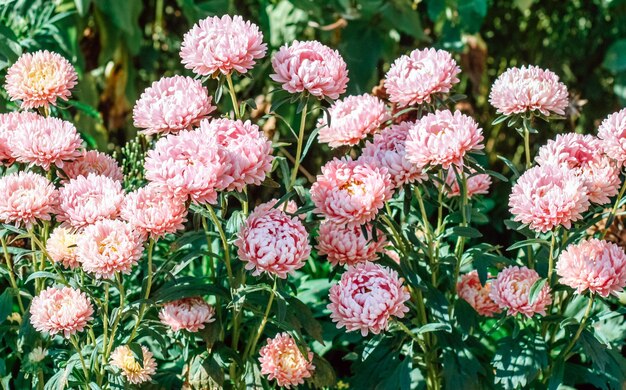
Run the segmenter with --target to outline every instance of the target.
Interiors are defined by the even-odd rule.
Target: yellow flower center
[[[47,88],[53,79],[56,72],[56,68],[51,64],[45,63],[37,64],[37,66],[33,66],[27,75],[27,81],[30,87],[39,90],[43,90]]]

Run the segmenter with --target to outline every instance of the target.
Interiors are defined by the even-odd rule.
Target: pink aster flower
[[[186,298],[171,302],[166,303],[159,313],[159,318],[163,324],[167,325],[175,332],[183,329],[192,332],[196,332],[201,329],[204,329],[206,323],[210,323],[215,321],[214,317],[215,311],[213,307],[199,297],[193,297],[191,298]]]
[[[178,197],[185,198],[189,197],[196,203],[215,203],[217,198],[217,188],[228,188],[233,178],[225,174],[232,168],[225,152],[217,143],[215,139],[207,138],[205,133],[195,130],[193,131],[182,131],[176,134],[170,134],[158,141],[153,150],[148,151],[145,162],[145,176],[147,180],[164,187]]]
[[[295,341],[288,333],[284,332],[276,335],[273,339],[268,338],[267,343],[260,351],[259,361],[261,366],[261,374],[267,376],[268,380],[276,380],[278,386],[289,388],[298,386],[304,383],[304,379],[310,378],[316,366],[312,365],[313,354],[307,346],[307,358],[303,355]]]
[[[141,234],[128,223],[118,220],[100,220],[85,228],[77,241],[76,254],[80,260],[84,271],[93,275],[98,279],[112,279],[117,271],[128,275],[133,266],[137,264],[142,255],[144,242]]]
[[[194,25],[190,31],[185,34],[181,47],[180,56],[185,67],[202,76],[213,75],[219,72],[225,75],[230,74],[233,70],[243,74],[252,69],[256,60],[264,57],[268,48],[263,41],[263,35],[258,26],[248,21],[244,21],[241,16],[233,16],[225,15],[221,17],[209,17],[200,21]]]
[[[348,160],[348,158],[338,159],[336,158],[322,166],[322,174],[317,176],[317,181],[311,186],[311,198],[316,207],[315,212],[338,224],[361,225],[373,220],[386,201],[392,197],[392,183],[386,169],[373,166],[365,162]]]
[[[26,53],[20,56],[16,62],[8,69],[6,79],[6,89],[12,101],[22,100],[21,108],[26,109],[42,107],[48,107],[56,104],[57,99],[67,100],[71,95],[70,91],[77,83],[77,75],[72,65],[64,58],[56,53],[45,50],[32,53]]]
[[[331,319],[337,323],[337,328],[346,327],[347,331],[360,330],[363,337],[371,331],[374,335],[386,330],[391,316],[402,318],[409,309],[404,304],[410,297],[407,289],[403,285],[403,279],[398,277],[397,272],[385,267],[368,262],[349,267],[338,283],[332,286],[330,290],[330,303],[327,307],[331,312]]]
[[[582,218],[582,214],[588,209],[590,205],[587,194],[587,190],[581,178],[577,177],[575,173],[556,166],[548,165],[546,166],[535,166],[522,174],[513,188],[509,200],[510,211],[514,216],[514,220],[528,225],[532,230],[546,232],[557,226],[561,225],[569,229],[572,223]]]
[[[605,118],[598,129],[598,136],[602,141],[602,146],[606,154],[611,158],[617,161],[622,166],[626,161],[626,108],[612,114]]]
[[[545,284],[538,294],[533,304],[529,301],[530,295],[530,290],[533,285],[540,277],[536,271],[526,267],[510,266],[500,272],[492,284],[489,296],[501,309],[507,310],[507,314],[512,316],[518,313],[531,317],[536,313],[546,315],[545,311],[552,301],[550,288],[548,284]]]
[[[127,345],[120,345],[111,353],[110,363],[112,366],[118,368],[130,384],[138,384],[150,381],[152,376],[156,371],[157,365],[152,353],[145,346],[141,346],[143,360],[141,363],[136,361],[134,354]]]
[[[71,335],[82,331],[87,324],[91,319],[94,311],[92,305],[86,295],[79,290],[68,287],[57,288],[55,287],[49,287],[37,296],[33,298],[30,309],[30,319],[31,323],[36,330],[54,335],[62,333],[65,338],[70,338]]]
[[[586,187],[589,201],[599,204],[605,204],[610,202],[610,197],[617,195],[620,184],[620,170],[610,158],[602,152],[601,141],[594,136],[571,133],[557,135],[555,140],[549,140],[547,144],[540,148],[536,160],[539,165],[557,165],[573,172],[582,179]]]
[[[155,82],[143,92],[140,98],[136,103],[133,112],[134,126],[141,129],[144,134],[173,133],[183,130],[190,129],[217,108],[211,105],[211,98],[200,80],[195,80],[191,78],[177,75],[172,77],[165,77]]]
[[[346,89],[348,81],[348,73],[346,64],[338,51],[332,49],[316,41],[306,41],[302,42],[296,40],[290,45],[284,45],[273,57],[271,62],[275,73],[270,75],[271,79],[278,83],[282,84],[283,89],[291,93],[301,93],[305,91],[319,98],[328,97],[336,100]]]
[[[75,233],[68,229],[60,226],[55,228],[46,243],[46,250],[51,260],[56,263],[61,263],[66,268],[74,269],[80,266],[79,260],[76,254],[76,246],[79,233]]]
[[[287,278],[287,274],[292,274],[296,270],[303,267],[311,252],[311,247],[308,241],[308,234],[299,218],[295,217],[290,217],[280,209],[268,209],[260,205],[249,216],[238,234],[235,244],[239,258],[246,263],[245,268],[253,271],[252,275],[257,276],[264,272],[274,274],[283,279]]]
[[[491,178],[488,174],[478,174],[474,169],[470,169],[470,173],[465,172],[466,178],[467,194],[468,198],[472,198],[475,195],[487,194],[492,183]],[[448,187],[447,194],[448,198],[461,196],[461,189],[456,175],[453,169],[449,169],[446,180],[446,183]]]
[[[14,112],[4,114],[0,114],[0,162],[3,162],[7,164],[11,164],[15,158],[13,153],[9,145],[9,138],[12,137],[13,133],[21,123],[28,122],[40,118],[38,114],[26,111]]]
[[[607,298],[611,293],[616,294],[624,290],[626,283],[626,255],[623,249],[613,243],[596,239],[589,239],[576,244],[569,245],[561,254],[556,266],[556,273],[561,277],[559,283],[575,288],[578,295],[588,290],[592,293],[596,293]]]
[[[404,55],[395,60],[385,77],[384,85],[391,102],[397,103],[398,107],[402,107],[430,102],[433,94],[448,93],[454,84],[460,82],[456,76],[461,71],[448,51],[431,49],[415,50],[408,55]]]
[[[283,211],[288,214],[294,214],[298,211],[298,207],[295,201],[291,200],[282,203],[276,208]],[[256,206],[255,211],[269,211],[274,208],[279,199],[274,198],[269,201],[262,204]],[[305,214],[301,214],[298,216],[302,219],[307,216]]]
[[[498,113],[506,115],[519,114],[536,110],[547,117],[552,113],[563,115],[568,104],[568,90],[556,74],[549,70],[544,70],[536,66],[525,67],[508,69],[498,77],[492,86],[490,97],[490,103],[496,108]]]
[[[493,317],[493,315],[501,311],[500,307],[494,302],[490,296],[491,286],[492,281],[488,280],[484,286],[481,283],[479,277],[478,272],[474,270],[469,273],[462,276],[456,287],[458,296],[466,301],[481,315],[489,317]]]
[[[149,235],[155,239],[159,238],[169,233],[174,233],[178,230],[184,229],[184,224],[186,220],[187,211],[184,200],[167,191],[162,187],[149,185],[126,195],[121,211],[121,217],[130,223],[132,227],[143,235]]]
[[[58,205],[58,192],[50,181],[44,177],[35,173],[34,172],[15,172],[0,178],[0,221],[7,223],[12,223],[19,227],[23,225],[29,228],[36,224],[38,220],[51,221],[51,214],[55,213]]]
[[[84,151],[81,156],[70,162],[65,163],[63,167],[63,171],[58,174],[63,177],[62,183],[67,183],[70,179],[74,179],[81,175],[86,177],[91,173],[108,177],[116,181],[122,182],[124,178],[122,170],[113,158],[99,151],[92,150],[90,151]]]
[[[318,141],[324,143],[328,143],[331,148],[335,148],[347,145],[351,146],[357,144],[363,139],[369,135],[375,133],[378,129],[383,127],[385,122],[391,118],[387,110],[383,101],[376,97],[368,94],[354,96],[349,96],[341,100],[336,101],[328,110],[330,117],[330,127],[328,124],[328,119],[325,114],[320,118],[317,124],[319,128]]]
[[[414,124],[410,122],[403,122],[385,129],[374,136],[373,142],[367,141],[360,157],[359,160],[366,162],[373,166],[387,169],[389,174],[394,188],[398,188],[408,183],[420,182],[427,177],[418,166],[409,162],[405,157],[405,145],[409,130]]]
[[[8,139],[9,148],[17,161],[36,165],[48,170],[52,164],[60,168],[64,167],[64,161],[73,160],[81,155],[80,149],[82,145],[81,139],[72,123],[57,118],[40,116],[29,120],[21,121]]]
[[[114,219],[119,215],[124,196],[120,182],[107,177],[90,173],[86,177],[81,175],[74,179],[72,179],[59,190],[60,205],[57,220],[75,228],[82,228],[103,219]]]
[[[357,225],[353,226],[348,226],[344,224],[339,225],[330,221],[326,221],[320,224],[317,249],[319,255],[326,255],[329,261],[333,266],[342,265],[353,265],[368,261],[374,261],[378,259],[380,254],[384,252],[387,242],[384,233],[378,229],[376,240],[374,240],[371,225],[366,225],[367,237],[363,235],[362,227]]]
[[[245,186],[250,184],[259,185],[264,181],[267,174],[271,169],[273,159],[272,152],[272,145],[263,132],[259,131],[258,126],[248,121],[244,122],[240,120],[218,119],[210,121],[205,120],[200,123],[199,131],[203,138],[214,138],[219,146],[225,151],[226,157],[230,164],[230,168],[225,171],[223,175],[231,178],[230,184],[221,189],[229,191],[242,191]]]
[[[421,168],[440,165],[446,170],[453,164],[459,167],[463,167],[463,158],[468,153],[484,149],[482,130],[474,120],[458,111],[453,113],[448,110],[441,110],[429,114],[416,121],[410,130],[406,143],[406,159]]]

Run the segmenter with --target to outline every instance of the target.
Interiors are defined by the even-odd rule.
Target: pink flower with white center
[[[319,119],[317,125],[320,129],[318,135],[318,141],[324,143],[328,143],[331,148],[335,148],[348,145],[350,146],[358,144],[361,140],[384,126],[385,122],[391,118],[383,101],[376,97],[368,94],[354,96],[349,96],[341,100],[335,101],[328,111],[330,118],[330,127],[326,113]]]
[[[221,190],[242,192],[246,185],[260,185],[271,170],[273,158],[272,153],[272,145],[263,132],[259,131],[258,126],[247,121],[224,119],[217,119],[212,121],[204,120],[200,123],[199,131],[204,139],[214,138],[216,142],[224,151],[231,168],[222,174],[232,179],[226,188],[218,188]]]
[[[150,381],[156,371],[157,365],[152,353],[145,346],[141,346],[143,362],[137,362],[133,353],[128,345],[120,345],[111,353],[110,364],[114,367],[118,368],[130,384],[138,384]]]
[[[273,339],[268,338],[267,343],[260,351],[260,355],[259,360],[261,368],[261,374],[267,376],[268,380],[275,380],[278,386],[289,388],[298,386],[304,383],[304,379],[311,377],[315,367],[312,363],[313,354],[307,346],[307,358],[302,354],[295,341],[287,332],[277,334]]]
[[[245,268],[253,271],[252,275],[257,276],[264,272],[275,275],[283,279],[287,278],[287,274],[292,274],[296,270],[304,266],[311,252],[311,247],[308,241],[308,233],[298,217],[290,217],[280,209],[269,209],[259,206],[251,213],[240,230],[234,244],[238,249],[238,257],[246,263]]]
[[[493,317],[494,314],[501,312],[500,308],[492,299],[489,294],[490,294],[492,281],[488,280],[484,286],[480,282],[479,276],[477,271],[472,271],[469,273],[461,276],[461,280],[457,284],[456,288],[458,296],[466,301],[481,315],[489,317]]]
[[[346,64],[338,51],[332,49],[316,41],[295,41],[290,45],[283,45],[273,57],[271,61],[275,73],[270,75],[271,79],[281,84],[283,89],[291,93],[298,93],[307,92],[319,98],[327,97],[334,100],[346,91],[348,80],[348,72]]]
[[[75,228],[82,228],[104,219],[113,219],[119,216],[121,205],[124,199],[124,194],[120,182],[107,177],[90,173],[86,177],[81,175],[74,179],[72,179],[59,190],[59,213],[57,220]]]
[[[478,174],[474,169],[470,169],[470,173],[465,173],[466,178],[467,194],[468,198],[471,198],[475,195],[481,195],[488,194],[492,182],[491,177],[487,174]],[[461,189],[456,174],[452,168],[447,171],[446,184],[448,187],[446,194],[449,198],[461,196]]]
[[[495,107],[498,113],[506,115],[519,114],[527,112],[539,111],[543,115],[548,116],[552,113],[563,115],[568,104],[568,91],[566,86],[560,81],[558,76],[550,70],[545,70],[531,65],[518,68],[510,68],[500,75],[493,84],[489,98],[491,105]]]
[[[570,230],[572,223],[582,219],[582,214],[587,211],[590,205],[587,193],[587,189],[582,180],[573,172],[557,166],[547,165],[533,167],[522,174],[513,188],[509,200],[510,211],[514,216],[514,220],[528,225],[532,230],[539,231],[544,233],[560,225]]]
[[[374,334],[387,330],[390,317],[402,318],[409,309],[404,304],[410,297],[407,289],[403,285],[403,279],[398,277],[397,272],[385,267],[368,262],[349,267],[342,276],[339,282],[331,287],[329,297],[331,303],[327,306],[331,313],[331,319],[337,323],[337,328],[345,327],[347,331],[360,330],[362,336],[366,336],[370,332]]]
[[[196,332],[201,329],[204,329],[205,324],[216,321],[214,317],[215,309],[200,297],[193,297],[191,298],[186,298],[166,303],[159,313],[159,318],[162,323],[170,327],[173,331],[186,330],[190,332]]]
[[[322,166],[322,174],[317,176],[317,181],[311,186],[311,198],[316,207],[315,213],[323,215],[328,219],[338,224],[361,225],[373,220],[386,201],[392,197],[392,185],[390,177],[386,169],[373,166],[365,162],[351,160],[347,158],[340,159],[336,158]]]
[[[205,133],[195,130],[193,131],[182,131],[176,134],[170,134],[156,142],[155,149],[148,151],[145,162],[145,178],[153,183],[164,187],[178,197],[185,198],[190,197],[194,203],[215,203],[217,199],[217,189],[228,187],[234,178],[227,175],[231,168],[226,152],[217,143],[214,139],[207,138]]]
[[[129,222],[133,229],[138,231],[143,235],[148,235],[154,239],[158,239],[166,234],[171,233],[184,229],[184,223],[186,222],[187,210],[184,199],[177,197],[162,187],[149,185],[132,192],[126,195],[121,211],[121,217],[125,220]]]
[[[602,141],[602,148],[609,157],[617,161],[622,166],[626,161],[626,108],[621,110],[612,114],[605,118],[598,129],[598,136]]]
[[[76,254],[80,261],[85,272],[92,274],[98,279],[112,279],[117,272],[128,274],[133,266],[137,264],[142,255],[144,242],[141,233],[137,231],[128,223],[118,220],[101,220],[85,228],[77,241]]]
[[[263,35],[258,26],[248,21],[244,21],[240,15],[233,16],[225,15],[221,17],[209,17],[198,22],[185,35],[181,46],[180,57],[185,68],[190,69],[195,73],[202,76],[216,76],[217,72],[227,75],[235,71],[243,74],[252,69],[257,59],[265,57],[267,46],[263,41]]]
[[[605,204],[610,202],[610,197],[617,195],[620,184],[620,170],[610,158],[603,153],[601,141],[592,135],[570,133],[557,135],[555,140],[549,140],[546,145],[542,146],[539,151],[536,160],[539,165],[557,165],[573,172],[582,179],[587,189],[589,201],[598,204]]]
[[[8,139],[8,146],[16,160],[23,163],[33,164],[48,170],[52,164],[62,169],[65,161],[70,161],[78,158],[81,154],[82,141],[73,124],[57,118],[40,116],[29,120],[21,121]]]
[[[41,117],[38,114],[25,111],[20,112],[13,112],[4,114],[0,114],[0,162],[11,164],[15,159],[12,151],[9,145],[9,139],[21,123],[35,120]]]
[[[443,169],[448,169],[452,165],[459,167],[464,166],[463,159],[467,153],[484,149],[482,130],[474,120],[458,111],[441,110],[426,115],[415,122],[409,133],[406,143],[406,159],[410,162],[415,164],[422,169],[428,166],[437,166],[441,165]]]
[[[51,215],[57,211],[58,201],[58,192],[50,181],[44,177],[35,173],[34,172],[15,172],[0,178],[0,221],[7,223],[14,224],[18,227],[22,225],[29,228],[36,224],[38,220],[51,221]]]
[[[530,317],[537,313],[542,315],[546,314],[546,309],[552,301],[550,286],[546,283],[539,292],[534,302],[530,303],[530,290],[534,283],[541,278],[536,271],[526,267],[510,266],[501,271],[492,283],[489,295],[492,300],[503,310],[507,310],[507,314],[512,316],[520,313]]]
[[[459,82],[457,75],[461,72],[459,67],[448,51],[432,49],[414,50],[408,55],[404,55],[395,60],[385,77],[384,86],[391,102],[397,103],[398,107],[420,104],[431,101],[431,97],[435,94],[448,93],[454,84]]]
[[[71,94],[70,90],[77,84],[77,74],[72,65],[64,58],[56,53],[45,50],[22,54],[14,64],[7,71],[5,88],[12,101],[21,101],[21,109],[28,109],[56,105],[58,99],[67,101]]]
[[[348,226],[344,224],[339,225],[329,221],[325,221],[320,226],[319,230],[317,250],[319,255],[326,255],[329,261],[333,266],[342,265],[353,265],[368,261],[375,261],[379,258],[379,254],[383,253],[387,244],[386,236],[381,230],[377,229],[376,241],[373,236],[372,227],[368,224],[365,228],[367,232],[367,237],[363,235],[362,227],[357,225],[353,226]]]
[[[46,332],[53,336],[60,333],[66,338],[70,338],[70,336],[83,331],[89,321],[93,319],[93,306],[85,294],[79,290],[68,287],[56,288],[58,287],[49,287],[37,296],[33,298],[30,309],[30,322],[37,331],[42,332]]]
[[[621,247],[613,243],[596,239],[589,239],[570,245],[562,252],[556,265],[556,272],[560,277],[559,282],[576,289],[576,293],[581,294],[586,290],[604,297],[622,292],[626,284],[626,255]]]
[[[405,156],[405,146],[409,130],[414,124],[410,122],[403,122],[385,129],[379,133],[374,135],[373,142],[367,141],[360,157],[359,160],[366,162],[373,166],[387,169],[389,174],[394,188],[398,188],[408,183],[419,182],[423,181],[427,177],[418,166],[409,162]]]
[[[80,234],[73,232],[69,229],[60,226],[55,228],[46,242],[46,250],[50,259],[56,263],[61,263],[66,268],[73,269],[79,267],[80,263],[76,253],[76,248],[77,240]]]
[[[202,86],[202,81],[177,75],[172,77],[165,77],[155,82],[143,92],[140,98],[136,103],[133,112],[134,126],[142,130],[143,134],[175,133],[181,130],[187,130],[196,125],[217,108],[211,104],[212,99],[208,94],[207,89]]]
[[[81,175],[86,177],[91,173],[108,177],[116,181],[122,182],[124,178],[122,170],[117,163],[116,160],[102,152],[93,150],[89,151],[84,151],[80,157],[70,162],[65,163],[63,167],[63,171],[58,174],[63,177],[62,183],[67,183],[70,179],[74,179]]]

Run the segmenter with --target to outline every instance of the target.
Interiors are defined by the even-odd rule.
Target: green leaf
[[[44,271],[37,271],[29,275],[25,282],[26,283],[27,283],[32,280],[40,278],[49,278],[57,281],[61,278],[56,274],[52,272]]]
[[[450,229],[451,234],[453,235],[470,238],[478,238],[484,236],[477,229],[470,227],[455,226]]]
[[[137,343],[131,343],[127,345],[133,354],[136,362],[142,367],[143,367],[143,363],[144,361],[143,356],[143,352],[141,347],[142,346]]]
[[[335,388],[336,380],[336,375],[334,370],[331,364],[325,359],[315,354],[313,358],[312,362],[315,367],[314,373],[310,380],[316,388]]]
[[[82,17],[86,16],[92,1],[93,0],[75,0],[75,4],[78,14]]]
[[[548,360],[547,349],[545,343],[540,334],[536,334],[533,330],[521,334],[519,338],[505,337],[499,341],[492,363],[495,373],[495,383],[500,384],[503,388],[508,389],[524,388],[532,382],[536,377],[541,369],[547,366]]]
[[[611,44],[606,53],[603,61],[602,66],[607,69],[613,73],[618,73],[622,71],[626,70],[626,39],[622,39],[616,41]]]
[[[505,121],[509,117],[506,115],[500,115],[500,116],[496,118],[496,119],[492,121],[491,125],[494,126]]]
[[[544,239],[532,238],[534,239],[530,239],[519,241],[507,248],[507,251],[513,251],[513,250],[528,246],[528,245],[539,244],[548,248],[549,248],[550,244],[550,242]]]
[[[529,291],[529,304],[533,304],[536,300],[539,294],[547,282],[547,278],[544,278],[537,280],[531,287]]]
[[[100,114],[98,110],[95,108],[87,104],[74,100],[68,100],[66,103],[76,108],[91,117],[97,119],[98,123],[102,123],[102,119]]]
[[[424,325],[417,330],[416,334],[418,335],[424,333],[440,331],[451,332],[452,330],[450,324],[446,323],[430,323],[425,325]]]
[[[228,292],[222,288],[210,282],[208,278],[203,278],[185,277],[167,283],[153,293],[151,298],[157,303],[162,303],[195,296],[216,295],[224,297],[228,297]]]
[[[4,292],[0,296],[0,324],[2,324],[13,311],[13,296],[15,293],[19,293],[19,291],[16,292],[14,288],[6,288]]]

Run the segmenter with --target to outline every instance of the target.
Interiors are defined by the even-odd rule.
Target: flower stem
[[[559,355],[557,358],[557,360],[562,357],[567,361],[567,355],[572,349],[575,345],[579,338],[586,325],[589,318],[594,301],[595,295],[591,294],[586,310],[582,318],[579,326],[574,336],[566,347]]]
[[[289,185],[287,189],[288,191],[292,189],[295,183],[300,164],[302,149],[304,138],[304,134],[306,122],[307,113],[308,105],[308,97],[302,110],[300,126],[298,135],[296,155],[295,157],[293,170],[291,174]]]
[[[224,253],[225,265],[227,270],[228,278],[231,287],[234,288],[236,287],[234,281],[234,279],[230,262],[230,256],[229,245],[227,240],[226,235],[218,218],[216,213],[211,205],[207,204],[207,210],[209,211],[210,215],[212,221],[216,227],[221,240]]]
[[[461,170],[460,174],[461,180],[460,186],[461,186],[460,210],[462,215],[462,221],[461,226],[464,227],[468,226],[467,211],[467,202],[468,198],[467,189],[467,182],[466,177],[464,171]],[[465,237],[459,236],[456,244],[455,251],[455,255],[457,259],[455,270],[455,273],[453,281],[453,286],[455,286],[458,280],[460,272],[461,264],[461,260],[464,249],[465,241]]]
[[[524,127],[524,143],[525,147],[526,165],[526,169],[530,168],[532,164],[531,162],[530,145],[529,138],[530,140],[530,134],[529,130],[525,125]]]
[[[408,252],[407,251],[407,246],[405,245],[403,237],[400,234],[396,229],[388,216],[384,214],[380,214],[380,217],[385,223],[391,231],[399,250],[402,252],[403,256],[406,256]]]
[[[250,353],[253,353],[260,337],[268,320],[270,311],[271,309],[276,292],[277,283],[277,279],[275,277],[273,286],[264,315],[257,331],[251,343],[249,344],[244,353],[244,357],[243,361],[246,361]]]
[[[120,277],[117,272],[115,276],[116,280],[118,289],[120,296],[119,310],[118,311],[112,327],[110,337],[104,355],[103,359],[104,363],[103,366],[103,370],[107,362],[113,346],[117,329],[123,313],[123,309],[125,302],[125,293],[123,285]]]
[[[547,276],[548,284],[551,285],[553,269],[554,267],[554,257],[553,252],[554,254],[555,238],[557,232],[553,232],[550,245],[549,252],[548,272]]]
[[[152,258],[155,241],[154,239],[150,238],[148,248],[148,262],[147,266],[148,270],[146,288],[141,305],[140,304],[139,312],[137,317],[137,321],[131,333],[128,343],[130,343],[134,338],[136,334],[138,328],[143,318],[144,313],[147,306],[146,302],[149,297],[152,283]]]
[[[8,247],[7,249],[6,241],[3,235],[0,239],[5,259],[7,265],[10,282],[12,288],[16,290],[16,295],[19,307],[22,314],[25,313],[25,308],[23,304],[18,286],[14,275],[14,271],[12,262],[11,257],[8,252]]]
[[[75,335],[71,335],[70,337],[70,341],[76,350],[77,353],[80,360],[83,371],[83,372],[85,376],[86,383],[89,383],[90,381],[89,371],[88,370],[83,357],[82,355],[82,351],[76,339]]]
[[[238,101],[235,93],[234,86],[232,80],[231,74],[229,72],[226,76],[227,81],[230,95],[236,119],[241,119],[241,115],[240,114]]]
[[[601,240],[602,238],[603,240],[608,230],[612,224],[617,213],[617,210],[626,190],[626,180],[624,180],[624,182],[617,197],[613,207],[608,217],[607,218],[604,230],[601,236]]]

